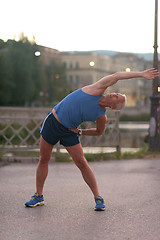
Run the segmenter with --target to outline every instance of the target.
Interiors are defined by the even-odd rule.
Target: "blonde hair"
[[[118,103],[116,106],[115,110],[120,110],[124,108],[127,102],[127,98],[125,94],[119,94],[122,95],[124,98],[124,102],[122,103]]]

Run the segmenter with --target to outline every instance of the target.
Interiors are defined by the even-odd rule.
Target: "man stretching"
[[[34,207],[40,205],[44,205],[44,198],[42,194],[44,183],[48,174],[48,165],[54,145],[58,142],[64,146],[81,172],[85,182],[88,184],[93,194],[96,203],[95,210],[105,210],[105,206],[103,198],[99,194],[98,188],[94,174],[84,156],[81,144],[79,138],[80,135],[94,136],[98,136],[103,134],[105,130],[107,120],[106,115],[106,107],[116,110],[120,110],[125,106],[126,100],[126,96],[119,93],[112,93],[104,95],[105,90],[109,87],[115,84],[119,80],[135,78],[144,78],[151,80],[159,75],[158,71],[154,69],[150,69],[140,72],[118,72],[104,77],[95,83],[86,86],[73,92],[66,97],[53,108],[44,121],[41,129],[40,150],[40,157],[36,174],[36,193],[32,196],[31,200],[24,204],[28,207]],[[85,121],[96,121],[96,128],[86,129],[78,129],[79,125]]]

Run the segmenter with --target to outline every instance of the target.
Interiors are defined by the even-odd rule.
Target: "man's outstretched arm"
[[[157,70],[153,68],[151,69],[150,69],[140,72],[118,72],[112,75],[107,76],[101,79],[97,82],[102,88],[106,88],[113,85],[119,80],[125,80],[135,78],[145,78],[149,80],[151,80],[158,76],[159,74]]]
[[[99,95],[103,93],[109,87],[113,85],[118,81],[121,80],[125,80],[135,78],[144,78],[150,80],[154,79],[155,77],[159,76],[159,72],[156,69],[152,68],[153,69],[148,69],[144,71],[140,72],[118,72],[111,75],[106,76],[102,78],[98,81],[95,83],[91,85],[89,85],[81,89],[88,93],[95,95]]]

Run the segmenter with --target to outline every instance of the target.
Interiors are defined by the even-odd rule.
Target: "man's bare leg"
[[[77,144],[77,145],[69,147],[66,147],[66,149],[70,155],[77,166],[80,170],[85,181],[87,183],[91,190],[94,196],[95,197],[99,196],[98,188],[97,185],[95,177],[93,172],[88,164],[88,163],[84,156],[83,151],[81,144]]]
[[[51,155],[53,147],[53,145],[48,144],[41,136],[40,143],[40,157],[36,173],[36,190],[39,196],[42,196],[43,189],[44,183],[48,174],[48,165]]]

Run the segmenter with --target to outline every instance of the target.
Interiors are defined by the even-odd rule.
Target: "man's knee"
[[[76,157],[78,158],[74,159],[74,161],[76,165],[80,170],[83,169],[87,168],[88,164],[85,158],[86,157]]]
[[[50,158],[44,157],[45,156],[40,156],[39,159],[39,164],[41,165],[45,165],[49,163]]]

